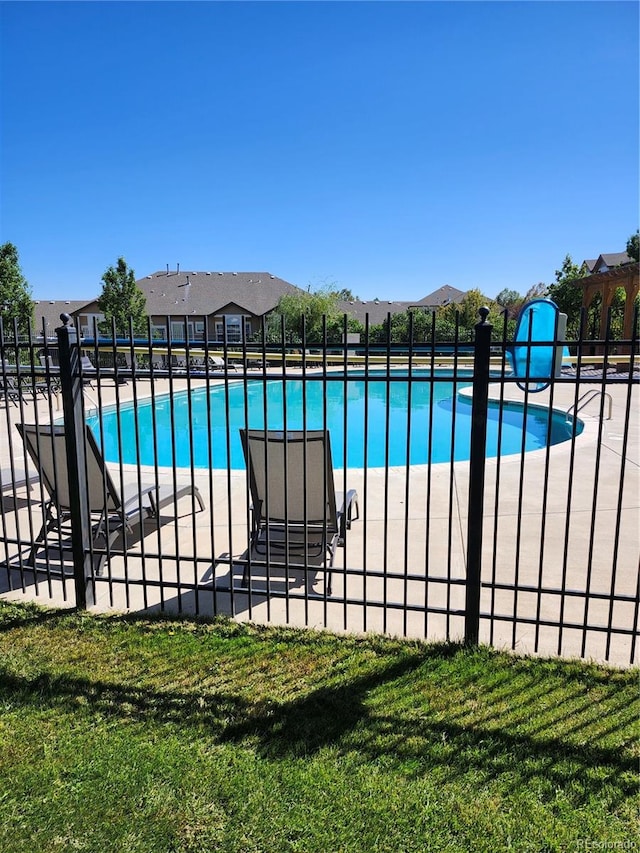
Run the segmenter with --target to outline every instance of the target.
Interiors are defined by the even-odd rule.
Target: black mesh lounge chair
[[[234,364],[229,364],[220,356],[209,356],[209,364],[211,369],[214,370],[228,371],[230,370],[237,371],[237,366]]]
[[[243,585],[247,586],[250,563],[271,561],[300,566],[318,565],[326,570],[326,594],[331,595],[331,576],[336,547],[344,544],[346,530],[359,515],[356,490],[349,490],[345,496],[335,492],[329,431],[291,431],[239,430],[248,471],[252,504],[250,558],[244,572]]]
[[[92,519],[93,546],[107,553],[96,554],[94,562],[97,574],[101,573],[111,547],[122,532],[132,533],[132,527],[148,518],[156,518],[164,507],[173,507],[180,498],[192,495],[202,511],[204,503],[198,489],[189,485],[175,490],[165,486],[147,485],[140,488],[135,483],[121,495],[105,465],[102,454],[90,429],[86,427],[86,453],[89,508]],[[60,540],[70,532],[70,506],[64,426],[45,424],[16,424],[17,428],[23,440],[27,451],[38,471],[43,485],[50,498],[43,502],[44,522],[30,552],[29,564],[35,567],[37,553],[51,531],[57,531]]]
[[[83,355],[80,360],[81,364],[82,382],[83,386],[93,387],[93,378],[98,374],[91,360],[87,355]]]
[[[9,377],[4,377],[0,376],[0,399],[7,405],[11,403],[18,408],[20,397],[20,392],[13,379]]]
[[[3,359],[0,374],[0,394],[6,401],[18,406],[20,399],[24,401],[35,400],[38,394],[45,398],[49,392],[49,387],[47,383],[35,381],[26,367],[20,374],[15,367]]]

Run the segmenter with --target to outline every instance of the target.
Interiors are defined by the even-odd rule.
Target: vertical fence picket
[[[488,400],[488,392],[490,369],[490,353],[492,325],[487,322],[488,309],[483,307],[480,311],[481,320],[475,327],[474,375],[469,473],[468,525],[467,534],[465,617],[465,642],[469,644],[477,644],[479,640],[480,606],[483,531],[483,520]]]
[[[91,522],[86,474],[85,431],[82,382],[80,377],[78,339],[77,332],[68,315],[62,315],[64,325],[56,329],[59,353],[60,372],[65,428],[65,436],[71,517],[72,544],[76,606],[81,610],[93,603],[90,599],[87,582],[92,573],[91,550]]]

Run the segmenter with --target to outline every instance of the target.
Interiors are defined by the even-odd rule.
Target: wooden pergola
[[[588,309],[597,293],[602,295],[602,304],[601,308],[599,338],[603,340],[606,336],[608,312],[617,289],[624,288],[626,295],[623,324],[623,339],[631,339],[633,330],[634,303],[639,291],[639,264],[636,262],[591,275],[577,281],[583,288],[582,306]]]

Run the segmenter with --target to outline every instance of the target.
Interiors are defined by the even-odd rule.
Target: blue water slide
[[[560,373],[562,360],[569,355],[567,347],[562,345],[566,330],[566,315],[560,313],[557,305],[551,299],[533,299],[522,307],[518,320],[513,345],[507,348],[507,355],[513,372],[518,380],[517,384],[520,389],[535,393],[545,390],[548,386],[552,377]]]

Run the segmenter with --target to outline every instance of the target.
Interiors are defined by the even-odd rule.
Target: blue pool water
[[[323,429],[324,423],[330,429],[334,467],[343,468],[346,394],[347,467],[358,468],[425,464],[429,457],[434,463],[469,459],[470,446],[471,400],[457,395],[457,391],[471,382],[410,382],[396,379],[388,383],[383,379],[366,382],[350,377],[345,387],[345,381],[253,380],[247,383],[246,398],[243,382],[197,389],[156,397],[154,408],[150,400],[121,405],[120,420],[114,410],[103,413],[102,430],[97,417],[88,419],[108,461],[134,464],[187,467],[192,464],[198,468],[227,468],[227,439],[232,470],[245,467],[239,436],[239,428],[265,428],[265,416],[270,429],[285,428],[284,387],[286,383],[286,429]],[[530,405],[525,418],[523,406],[514,403],[502,406],[501,455],[526,451],[545,448],[549,431],[551,445],[570,439],[571,434],[563,414]],[[490,407],[487,440],[487,456],[496,456],[500,411],[497,405]],[[407,441],[409,414],[409,393],[411,407],[409,457],[407,461]],[[154,431],[157,456],[154,460]]]

